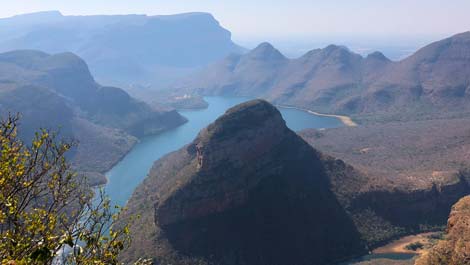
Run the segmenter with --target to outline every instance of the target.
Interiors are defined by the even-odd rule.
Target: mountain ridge
[[[21,113],[20,136],[27,143],[33,138],[36,131],[41,128],[49,128],[53,130],[59,130],[59,137],[68,139],[73,138],[83,143],[70,155],[76,169],[82,171],[103,173],[118,161],[137,141],[138,137],[158,133],[164,130],[175,127],[185,122],[185,118],[181,116],[174,110],[157,110],[129,96],[126,92],[119,88],[102,86],[96,83],[88,68],[87,64],[79,57],[71,53],[63,53],[51,55],[43,52],[31,50],[21,50],[0,54],[0,111],[3,116],[9,113]],[[90,154],[96,155],[91,158]]]
[[[387,115],[405,110],[411,112],[435,113],[439,111],[454,112],[462,107],[466,109],[470,98],[470,55],[470,32],[464,32],[427,45],[405,59],[398,61],[392,61],[379,52],[375,52],[364,57],[341,46],[330,45],[322,49],[314,49],[297,58],[271,63],[268,59],[261,57],[250,57],[259,47],[243,55],[239,55],[235,61],[230,57],[211,66],[174,86],[175,93],[196,93],[202,95],[226,95],[262,97],[276,104],[291,105],[321,112],[355,115],[383,114]],[[270,50],[276,50],[272,45],[262,44],[266,47],[271,46]]]
[[[80,16],[66,16],[58,12],[42,12],[0,19],[0,52],[21,49],[30,49],[41,50],[49,53],[72,52],[85,59],[90,66],[91,72],[100,82],[129,89],[135,86],[161,85],[169,82],[211,62],[218,60],[233,52],[241,53],[245,50],[233,42],[229,31],[222,27],[212,14],[203,12],[195,12],[172,15],[102,15]]]

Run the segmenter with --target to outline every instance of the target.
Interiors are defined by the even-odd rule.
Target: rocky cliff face
[[[244,51],[241,47],[232,42],[230,32],[223,28],[213,16],[207,13],[190,13],[161,16],[131,15],[64,16],[58,12],[41,12],[0,19],[0,51],[4,52],[17,49],[36,49],[50,53],[73,52],[86,60],[94,76],[102,83],[120,86],[137,85],[146,86],[150,83],[154,86],[168,83],[173,81],[193,70],[223,58],[231,53]]]
[[[460,197],[470,194],[470,187],[467,179],[463,175],[459,182],[452,183],[448,183],[441,185],[435,185],[430,188],[415,190],[408,190],[397,188],[393,189],[382,187],[377,190],[371,190],[356,194],[346,209],[351,214],[358,229],[363,237],[368,243],[369,247],[373,248],[391,240],[408,234],[412,234],[439,229],[444,226],[451,207]]]
[[[415,265],[463,265],[470,264],[470,222],[469,224],[470,216],[470,197],[468,196],[459,200],[453,207],[448,220],[447,229],[447,233],[444,240],[442,240],[435,246],[416,261]]]
[[[199,259],[217,264],[325,264],[364,252],[363,244],[353,224],[330,189],[330,175],[334,168],[334,160],[323,156],[312,148],[286,126],[278,110],[265,101],[255,100],[234,107],[201,132],[193,142],[184,148],[156,162],[148,177],[136,191],[129,202],[130,213],[139,213],[144,215],[136,226],[133,248],[125,255],[128,260],[141,256],[155,257],[160,263],[171,258],[181,261]],[[352,168],[343,169],[347,174],[353,172]],[[154,224],[148,224],[153,218]]]

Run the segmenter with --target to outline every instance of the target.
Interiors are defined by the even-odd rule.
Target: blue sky
[[[8,17],[16,14],[47,10],[58,10],[67,15],[114,14],[122,14],[135,13],[152,15],[199,11],[211,12],[223,25],[231,31],[235,40],[246,43],[272,39],[283,40],[294,39],[298,40],[315,38],[332,39],[350,38],[375,39],[388,39],[392,36],[413,39],[432,39],[470,30],[470,0],[330,0],[326,1],[310,0],[192,0],[35,0],[0,0],[0,17]]]

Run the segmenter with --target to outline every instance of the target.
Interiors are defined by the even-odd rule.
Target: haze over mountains
[[[128,15],[106,16],[63,16],[57,10],[16,16],[0,20],[0,52],[15,49],[36,49],[51,53],[72,51],[86,60],[96,79],[105,84],[119,84],[141,98],[153,103],[152,99],[160,96],[152,92],[156,87],[161,88],[177,81],[176,91],[172,90],[170,95],[196,92],[205,95],[238,95],[265,98],[277,104],[284,104],[326,112],[348,114],[359,114],[401,112],[426,112],[439,110],[452,111],[467,109],[469,96],[468,61],[470,33],[464,33],[430,44],[401,61],[393,62],[379,52],[363,57],[341,46],[330,45],[322,49],[315,49],[296,59],[288,59],[268,43],[263,43],[247,54],[240,54],[245,50],[233,43],[229,31],[221,27],[211,15],[206,13],[191,13],[163,16]],[[177,80],[218,60],[220,60],[183,82]]]
[[[166,16],[124,15],[111,16],[64,16],[54,11],[22,15],[0,20],[0,51],[8,51],[0,54],[0,114],[21,112],[20,137],[28,142],[38,128],[60,129],[60,137],[77,139],[81,144],[69,155],[75,169],[92,177],[92,186],[106,182],[103,174],[124,157],[140,138],[157,134],[180,125],[187,121],[177,111],[142,102],[112,84],[120,84],[142,96],[156,87],[179,81],[156,93],[171,106],[200,108],[207,107],[201,95],[263,97],[232,108],[207,127],[188,145],[159,159],[129,200],[127,214],[141,215],[132,228],[133,245],[120,257],[127,263],[146,256],[159,264],[225,264],[229,265],[272,264],[328,264],[364,254],[371,249],[405,235],[436,230],[445,224],[451,205],[470,191],[470,31],[429,44],[403,60],[392,61],[378,51],[363,57],[342,46],[333,45],[310,51],[298,58],[288,58],[269,43],[263,43],[249,52],[233,43],[229,33],[208,13],[190,13]],[[311,129],[296,133],[288,129],[279,111],[272,104],[351,116],[360,126],[321,130]],[[188,131],[174,129],[161,141],[141,141],[152,152],[166,143],[180,143],[171,133],[186,135]],[[450,237],[444,248],[455,248],[461,230],[450,230]],[[116,191],[122,193],[122,184],[132,186],[130,177],[116,183]],[[468,198],[459,204],[467,212],[457,223],[468,219]],[[149,152],[133,157],[136,167],[147,169],[139,160]],[[208,118],[201,116],[194,119],[205,123]],[[129,172],[134,170],[126,163],[123,167]]]
[[[76,138],[81,143],[73,156],[78,168],[82,170],[101,172],[106,171],[115,163],[133,146],[137,137],[157,133],[184,123],[185,119],[175,111],[160,111],[132,98],[125,92],[119,88],[102,86],[95,82],[89,71],[86,63],[77,56],[71,53],[63,53],[51,55],[43,52],[30,50],[21,50],[0,54],[0,110],[2,114],[19,112],[21,116],[21,124],[20,128],[21,136],[25,141],[30,141],[39,128],[48,128],[54,130],[60,129],[60,137]]]
[[[85,59],[96,79],[102,83],[121,86],[140,98],[152,103],[160,94],[153,92],[157,88],[163,88],[176,82],[176,92],[171,90],[170,95],[197,92],[204,95],[238,95],[265,98],[277,104],[284,104],[326,112],[348,114],[386,113],[403,111],[426,112],[439,110],[454,111],[467,107],[469,85],[467,64],[470,33],[463,33],[427,46],[401,61],[393,62],[379,52],[363,57],[341,46],[330,45],[325,48],[313,50],[298,58],[288,59],[268,43],[263,43],[247,54],[242,54],[245,50],[232,42],[230,32],[222,27],[209,13],[191,13],[163,16],[127,15],[105,16],[63,16],[57,10],[16,16],[0,20],[0,52],[16,49],[36,49],[51,53],[71,51]],[[210,64],[210,66],[182,82],[178,80]]]
[[[220,26],[218,22],[209,13],[191,13],[163,16],[130,15],[86,16],[64,16],[57,11],[51,11],[14,16],[10,18],[0,19],[0,52],[4,52],[18,49],[35,49],[50,53],[69,52],[75,53],[84,59],[89,65],[91,71],[97,80],[104,84],[123,86],[133,85],[144,86],[168,83],[185,74],[224,57],[231,53],[241,52],[244,50],[232,42],[230,32]]]
[[[396,62],[391,61],[378,51],[365,57],[352,52],[345,47],[331,45],[323,49],[313,50],[296,59],[287,59],[269,43],[263,43],[245,55],[232,55],[212,65],[205,70],[177,86],[184,91],[192,91],[204,95],[229,95],[263,97],[275,103],[295,106],[324,112],[354,114],[390,112],[408,109],[415,111],[434,111],[438,110],[457,111],[468,109],[470,96],[470,31],[427,45],[406,59]]]

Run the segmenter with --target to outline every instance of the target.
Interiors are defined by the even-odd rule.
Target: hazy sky
[[[243,40],[271,38],[297,38],[326,35],[339,36],[445,36],[459,32],[470,30],[470,0],[327,0],[321,1],[313,0],[154,0],[0,0],[0,18],[22,13],[46,10],[58,10],[67,15],[112,14],[122,14],[135,13],[152,15],[159,14],[169,14],[194,11],[203,11],[212,13],[221,23],[225,27],[232,31],[235,40]]]

